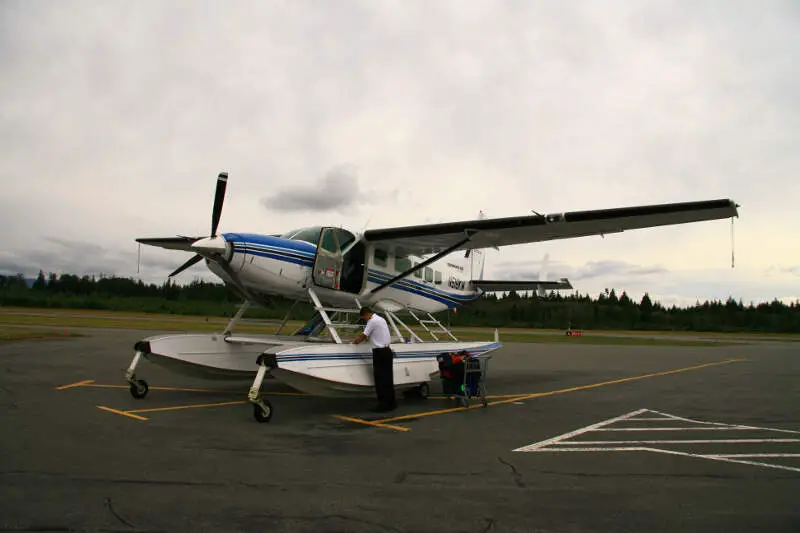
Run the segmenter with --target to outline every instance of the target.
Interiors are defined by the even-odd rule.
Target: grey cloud
[[[576,281],[600,278],[639,278],[669,273],[668,269],[658,266],[642,266],[614,260],[590,261],[581,266],[574,266],[563,262],[549,260],[547,270],[547,279],[551,280],[563,277]],[[532,268],[532,264],[541,263],[541,261],[528,261],[524,262],[499,262],[495,268],[505,279],[520,280],[538,279],[542,269]]]
[[[261,199],[262,205],[268,209],[280,211],[314,211],[318,212],[335,211],[354,211],[360,204],[380,204],[397,202],[400,191],[394,190],[384,195],[374,190],[361,190],[355,166],[351,165],[341,165],[331,169],[318,181],[312,185],[287,187],[268,197]]]
[[[578,280],[589,279],[598,277],[619,276],[628,276],[632,277],[643,276],[648,276],[656,274],[664,274],[668,272],[665,268],[656,266],[652,267],[644,267],[637,265],[633,265],[624,261],[608,260],[603,261],[595,261],[587,262],[585,266],[579,269],[574,278]]]
[[[168,273],[184,262],[190,255],[183,253],[165,254],[163,250],[143,249],[139,258],[137,249],[127,250],[105,248],[94,243],[75,240],[48,237],[43,240],[56,245],[28,250],[0,250],[0,271],[10,274],[21,273],[29,277],[37,275],[39,271],[83,275],[115,274],[126,276],[135,276],[138,268],[140,272],[146,271],[149,279],[164,279]],[[203,270],[196,266],[198,271]]]
[[[336,225],[383,227],[471,218],[480,209],[496,216],[650,203],[730,197],[744,204],[736,229],[736,250],[749,250],[759,274],[771,264],[798,265],[794,234],[800,190],[794,177],[800,165],[796,120],[800,106],[796,3],[710,2],[693,3],[691,9],[673,2],[512,2],[489,6],[474,2],[441,2],[433,9],[406,2],[293,3],[291,10],[277,3],[119,2],[74,1],[54,4],[8,0],[0,4],[0,62],[5,76],[0,88],[0,158],[3,162],[0,224],[8,229],[3,248],[19,250],[19,256],[0,255],[10,263],[28,264],[32,248],[61,245],[44,237],[65,235],[107,248],[91,257],[49,253],[52,269],[112,267],[136,273],[134,237],[207,232],[214,177],[222,169],[231,174],[222,223],[224,228],[270,232],[311,223],[309,213],[335,213]],[[548,278],[564,275],[594,283],[642,279],[661,291],[658,264],[674,265],[677,248],[693,267],[719,264],[705,244],[719,235],[701,225],[654,233],[659,239],[609,238],[603,248],[587,240],[585,249],[570,259],[571,269],[551,263]],[[338,160],[357,163],[360,175],[325,176],[314,186],[297,177],[316,176]],[[509,250],[503,257],[520,260],[515,276],[535,279],[539,266],[523,263],[525,251]],[[189,255],[174,253],[147,270],[165,274]],[[582,263],[584,257],[624,257],[632,266]],[[236,31],[210,32],[221,20]],[[796,280],[797,269],[774,274]],[[162,256],[147,249],[143,261]]]
[[[793,276],[800,276],[800,266],[771,266],[764,271],[767,276],[773,276],[778,275],[789,274]]]
[[[59,245],[62,249],[57,253],[61,253],[66,250],[71,253],[80,254],[86,254],[103,255],[107,252],[102,246],[89,242],[53,237],[45,237],[45,240]]]

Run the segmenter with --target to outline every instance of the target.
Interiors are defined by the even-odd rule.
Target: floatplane
[[[502,347],[497,330],[487,341],[460,341],[434,314],[468,304],[487,292],[561,290],[573,288],[566,277],[555,281],[510,281],[484,279],[485,250],[511,245],[615,233],[635,229],[738,217],[737,204],[727,199],[559,213],[488,219],[482,213],[475,220],[375,229],[355,233],[339,227],[314,226],[296,229],[282,234],[217,233],[228,181],[225,171],[217,176],[210,235],[197,237],[137,238],[138,243],[195,254],[170,274],[170,278],[201,261],[244,301],[221,333],[175,334],[148,337],[134,344],[135,355],[124,376],[134,398],[145,398],[149,384],[136,375],[138,365],[144,359],[177,372],[207,378],[254,380],[247,394],[257,422],[270,421],[274,406],[260,393],[264,379],[272,378],[302,392],[326,396],[374,395],[370,345],[347,343],[347,332],[357,332],[359,308],[366,305],[381,313],[390,325],[395,355],[394,382],[398,392],[425,397],[438,371],[437,355],[465,351],[471,355],[484,356]],[[234,334],[234,329],[250,305],[268,305],[271,295],[312,303],[316,313],[301,329],[281,334],[293,309],[287,314],[273,335]]]

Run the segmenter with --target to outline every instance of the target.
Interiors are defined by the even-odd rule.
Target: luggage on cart
[[[491,356],[474,356],[464,350],[454,353],[442,353],[437,357],[442,383],[443,394],[455,396],[459,405],[467,406],[469,398],[480,397],[484,406],[487,406],[485,379],[488,362]]]

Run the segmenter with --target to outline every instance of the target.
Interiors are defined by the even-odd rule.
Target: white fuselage
[[[371,244],[363,245],[363,260],[353,266],[355,284],[338,288],[328,288],[315,282],[314,276],[317,254],[317,245],[304,241],[264,235],[227,233],[222,236],[230,246],[229,265],[248,290],[300,300],[308,299],[308,287],[313,289],[325,305],[352,305],[356,297],[361,304],[384,310],[397,311],[408,308],[425,312],[434,313],[458,306],[478,298],[481,293],[472,288],[469,282],[473,275],[479,277],[483,259],[482,251],[474,250],[469,261],[444,258],[421,269],[374,294],[369,292],[413,265],[422,262],[421,258],[399,254],[397,250],[385,249]],[[213,261],[206,261],[208,268],[225,282],[231,281],[223,269]],[[343,273],[337,272],[335,276],[342,276],[342,285],[346,285]]]

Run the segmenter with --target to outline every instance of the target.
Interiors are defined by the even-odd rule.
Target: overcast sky
[[[355,230],[475,218],[479,210],[496,217],[731,197],[742,206],[734,226],[735,268],[731,268],[731,221],[725,220],[507,248],[487,253],[486,278],[537,278],[542,257],[549,253],[549,278],[568,276],[578,291],[596,296],[606,286],[680,305],[729,295],[746,302],[800,298],[800,47],[800,7],[794,1],[488,1],[339,0],[334,2],[68,1],[4,0],[0,5],[0,176],[0,221],[4,226],[0,271],[112,272],[136,276],[138,236],[208,235],[216,175],[223,170],[231,175],[219,231],[278,232],[308,225],[343,225]],[[158,282],[190,255],[142,247],[141,277]],[[180,275],[186,281],[207,272],[202,263]]]

